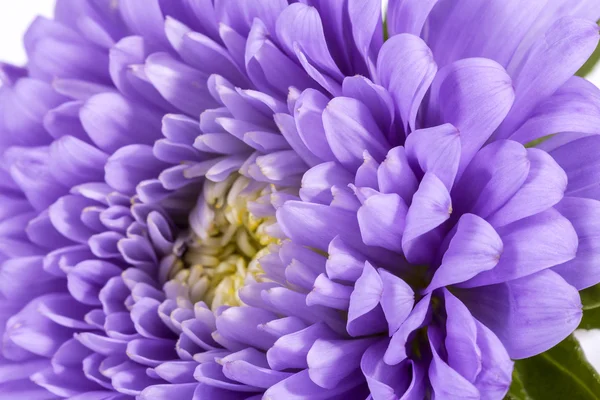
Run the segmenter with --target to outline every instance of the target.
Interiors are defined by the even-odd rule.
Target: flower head
[[[476,5],[469,1],[390,0],[385,41],[380,1],[180,0],[57,1],[55,20],[36,19],[24,39],[29,58],[27,68],[1,66],[0,171],[0,316],[2,340],[0,393],[31,398],[112,399],[244,399],[427,398],[503,398],[511,381],[512,359],[531,356],[550,348],[575,329],[582,314],[578,290],[600,282],[600,273],[590,261],[598,257],[597,128],[600,121],[600,94],[592,85],[573,75],[598,44],[598,3],[584,0],[574,9],[562,1],[490,1]],[[555,135],[533,149],[527,144]]]

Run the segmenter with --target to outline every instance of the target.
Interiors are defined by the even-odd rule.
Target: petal
[[[291,115],[280,113],[274,115],[273,118],[279,130],[290,146],[310,167],[321,163],[321,159],[314,154],[306,146],[296,127],[294,119]]]
[[[566,196],[591,198],[592,199],[600,199],[600,192],[598,189],[597,178],[600,167],[600,163],[595,155],[600,147],[600,138],[594,135],[578,139],[570,142],[551,151],[550,154],[554,159],[567,174],[568,184],[565,193]]]
[[[409,352],[407,348],[409,336],[415,331],[428,323],[431,317],[430,309],[431,299],[431,295],[428,294],[419,301],[404,322],[401,324],[399,329],[394,333],[384,356],[384,362],[389,365],[396,365],[408,358]]]
[[[567,217],[577,233],[578,239],[577,253],[574,259],[553,268],[553,270],[563,277],[567,282],[579,290],[592,286],[600,282],[600,271],[597,267],[600,254],[600,248],[598,240],[600,236],[600,202],[596,200],[570,197],[566,197],[555,207],[563,216]]]
[[[459,177],[471,160],[504,119],[513,105],[515,95],[510,77],[501,65],[489,59],[473,58],[460,60],[441,69],[432,84],[429,108],[426,119],[429,125],[433,124],[450,123],[460,131],[461,147],[461,161],[458,173]]]
[[[454,206],[459,215],[468,212],[475,214],[485,219],[503,206],[521,188],[529,173],[530,165],[527,151],[521,144],[511,141],[498,141],[490,144],[479,151],[463,175],[458,181],[452,191]]]
[[[194,377],[200,382],[216,388],[229,390],[235,392],[252,392],[259,391],[257,387],[245,385],[231,380],[229,379],[223,374],[221,365],[220,365],[215,362],[208,362],[204,363],[200,363],[195,370]]]
[[[448,355],[447,360],[449,366],[460,374],[470,382],[473,382],[480,372],[482,368],[482,355],[480,350],[477,345],[477,327],[476,322],[465,305],[444,288],[444,295],[446,314],[447,318],[445,326],[446,330],[445,346]]]
[[[548,269],[526,277],[495,285],[461,291],[457,295],[469,308],[475,317],[493,331],[505,346],[511,358],[518,359],[530,357],[549,349],[571,334],[578,325],[582,316],[582,307],[578,292],[557,274]]]
[[[323,122],[328,142],[337,160],[351,172],[357,171],[363,161],[363,154],[366,150],[373,158],[379,162],[383,160],[390,146],[367,107],[361,102],[355,99],[343,97],[337,97],[330,101],[323,113]]]
[[[49,215],[53,225],[62,235],[76,242],[83,243],[87,241],[92,234],[96,233],[82,222],[81,217],[81,212],[87,207],[92,206],[92,202],[80,196],[67,195],[61,198],[50,207],[49,211]]]
[[[442,181],[432,173],[426,173],[417,191],[413,197],[413,201],[407,212],[404,235],[402,239],[402,247],[407,260],[414,264],[426,263],[436,256],[435,252],[442,240],[438,227],[450,218],[452,211],[452,201],[448,192]]]
[[[318,91],[313,89],[307,89],[301,93],[296,101],[293,114],[297,130],[303,142],[310,151],[319,158],[324,161],[335,161],[335,157],[327,140],[324,127],[323,117],[323,113],[328,104],[329,100],[325,95]]]
[[[127,344],[126,353],[130,359],[139,364],[151,367],[156,367],[167,361],[174,359],[176,355],[174,344],[172,340],[156,339],[134,339]]]
[[[406,154],[406,149],[401,145],[390,150],[387,155],[385,160],[381,163],[377,173],[378,177],[379,188],[382,193],[396,193],[401,196],[407,205],[410,205],[414,194],[417,190],[419,183],[415,175],[408,162]]]
[[[151,146],[143,145],[128,145],[117,150],[108,160],[105,167],[105,181],[113,188],[121,193],[133,195],[138,184],[145,180],[158,176],[161,171],[167,167],[167,164],[163,163],[156,159]]]
[[[415,297],[412,288],[404,281],[398,277],[383,269],[379,269],[379,273],[383,288],[380,302],[388,324],[389,332],[390,336],[394,334],[400,327],[411,313],[415,302]]]
[[[433,9],[428,22],[433,27],[429,38],[429,42],[438,62],[443,65],[468,57],[482,57],[494,60],[506,67],[528,31],[539,16],[541,10],[547,6],[546,2],[535,0],[524,3],[519,0],[510,0],[504,1],[493,0],[483,3],[473,3],[469,1],[460,1],[455,4],[440,1],[438,6]]]
[[[393,99],[389,92],[381,86],[377,85],[367,78],[360,75],[356,75],[351,77],[346,77],[343,82],[342,91],[344,96],[353,98],[362,101],[369,109],[382,132],[388,137],[390,141],[398,139],[391,130],[393,129],[393,125],[395,109]]]
[[[311,292],[307,296],[306,302],[309,306],[318,304],[341,310],[348,310],[353,287],[347,286],[330,280],[325,274],[320,274],[314,281]]]
[[[270,367],[276,370],[284,370],[292,368],[308,368],[307,355],[317,339],[336,339],[339,337],[334,333],[323,323],[316,323],[305,328],[285,335],[279,338],[271,348],[267,352],[267,357]]]
[[[307,356],[309,376],[313,382],[322,387],[328,389],[334,389],[341,382],[359,368],[361,359],[364,352],[376,339],[370,338],[365,339],[345,340],[334,340],[318,339],[312,347]]]
[[[510,135],[510,139],[525,143],[560,132],[578,132],[590,134],[597,133],[596,129],[600,122],[600,92],[594,84],[582,78],[575,76],[570,79],[550,97],[541,102],[530,114],[527,119],[515,132]]]
[[[511,112],[503,123],[496,135],[499,138],[506,138],[516,130],[533,110],[542,100],[551,95],[571,77],[575,74],[595,50],[599,39],[599,29],[596,22],[580,19],[565,17],[555,22],[545,34],[531,49],[523,64],[518,67],[514,84],[517,98]]]
[[[53,142],[50,148],[50,154],[51,160],[50,167],[52,173],[57,180],[66,185],[72,187],[79,184],[94,181],[100,181],[102,178],[102,167],[105,163],[108,156],[96,148],[72,136],[66,135]]]
[[[226,361],[224,359],[223,372],[225,376],[232,380],[266,389],[291,376],[294,373],[276,371],[266,368],[262,368],[244,360],[240,360]]]
[[[355,283],[355,286],[350,298],[348,313],[347,331],[353,337],[370,335],[381,332],[386,325],[385,317],[382,310],[379,306],[383,290],[383,284],[382,280],[377,272],[369,262],[366,262],[362,274]]]
[[[383,40],[382,27],[382,14],[381,3],[377,0],[361,1],[363,0],[350,0],[347,7],[350,21],[353,26],[352,33],[356,47],[363,57],[367,65],[372,64],[370,57],[372,53],[377,54]]]
[[[319,386],[314,383],[309,376],[309,372],[305,370],[296,374],[282,381],[268,389],[264,394],[264,398],[295,400],[323,400],[330,399],[334,396],[347,396],[356,394],[356,390],[352,390],[361,383],[362,379],[357,374],[349,376],[341,382],[333,389],[326,389]],[[365,393],[360,398],[368,396]]]
[[[400,253],[402,252],[402,235],[404,230],[407,207],[399,195],[394,193],[390,194],[377,194],[372,196],[367,199],[358,211],[357,216],[361,234],[365,244],[372,246],[379,246]]]
[[[316,86],[315,82],[311,80],[307,73],[275,44],[272,41],[266,26],[263,21],[255,19],[252,24],[252,27],[246,42],[245,55],[245,64],[247,73],[250,78],[256,87],[263,92],[275,95],[279,97],[288,95],[290,86],[300,90]]]
[[[358,188],[365,189],[365,188],[378,189],[377,174],[378,169],[380,164],[372,158],[368,152],[364,152],[363,157],[364,161],[360,168],[357,170],[355,178],[355,184]]]
[[[412,165],[417,166],[425,173],[429,172],[435,174],[444,184],[449,192],[452,188],[457,173],[461,155],[461,141],[460,133],[455,127],[450,124],[445,124],[440,126],[431,128],[418,130],[410,134],[407,139],[405,145],[407,158]]]
[[[429,330],[428,334],[433,357],[432,361],[429,368],[429,378],[433,391],[435,397],[451,400],[476,399],[481,399],[480,394],[478,389],[443,360],[438,353],[437,347],[432,337],[434,334],[433,330]]]
[[[496,267],[488,271],[483,272],[460,286],[469,287],[487,285],[503,282],[522,277],[563,263],[575,258],[578,244],[577,234],[570,221],[552,208],[544,212],[506,226],[497,230],[504,245],[504,249]]]
[[[498,263],[503,252],[504,246],[501,238],[491,225],[483,219],[473,214],[465,214],[460,217],[457,226],[457,230],[450,242],[449,247],[442,259],[442,263],[435,273],[430,284],[425,291],[427,293],[441,287],[463,282],[473,277],[479,273],[494,268]]]
[[[278,41],[290,56],[295,54],[295,45],[299,49],[314,66],[320,71],[335,79],[342,80],[342,74],[334,61],[328,48],[321,18],[317,9],[301,3],[296,3],[290,5],[282,12],[277,20],[276,27]]]
[[[397,108],[398,116],[402,122],[406,135],[411,130],[415,130],[418,110],[425,95],[433,81],[437,71],[437,67],[432,54],[426,43],[418,37],[408,34],[401,34],[392,37],[384,43],[378,56],[377,65],[378,76],[380,84],[390,92]],[[397,5],[402,2],[396,0]]]
[[[387,23],[388,33],[390,37],[403,33],[408,33],[414,35],[419,36],[429,14],[439,0],[397,0],[388,5],[387,16]]]
[[[156,49],[151,42],[140,36],[129,36],[122,39],[112,46],[109,52],[109,70],[112,80],[121,93],[131,98],[149,102],[163,109],[172,109],[171,105],[164,99],[148,79],[143,69],[143,65],[147,57]]]
[[[223,312],[216,320],[216,325],[221,334],[229,339],[247,344],[261,349],[266,350],[272,346],[274,342],[272,338],[261,335],[258,331],[256,335],[251,333],[259,328],[258,326],[275,319],[275,315],[267,310],[251,307],[232,307]]]
[[[38,309],[39,306],[44,303],[46,298],[51,298],[52,295],[46,295],[33,300],[20,311],[9,319],[6,324],[6,330],[4,334],[4,354],[6,357],[7,351],[7,345],[9,341],[15,344],[21,348],[37,355],[44,357],[51,357],[65,341],[72,337],[72,330],[57,324],[48,318],[42,316]]]
[[[345,186],[353,181],[353,176],[336,162],[326,162],[313,167],[304,173],[302,180],[302,186],[300,190],[300,196],[303,201],[325,204],[330,204],[333,199],[331,192],[332,186]]]
[[[477,346],[480,348],[482,356],[482,369],[474,383],[481,393],[485,393],[490,398],[503,398],[511,385],[512,379],[512,372],[514,364],[503,345],[493,332],[479,321],[475,320],[477,328]]]
[[[123,0],[119,7],[123,20],[131,30],[141,36],[146,37],[162,45],[167,45],[166,37],[164,33],[164,16],[161,10],[160,2],[157,0],[146,1],[134,0]]]
[[[149,79],[165,99],[182,111],[192,116],[199,116],[201,112],[207,109],[217,107],[216,103],[209,93],[206,82],[206,76],[198,71],[179,62],[166,53],[155,53],[146,60],[145,71]]]
[[[366,256],[346,243],[343,239],[338,236],[336,236],[330,243],[327,251],[329,255],[326,265],[326,269],[328,277],[345,281],[355,281],[359,278],[363,271]]]
[[[394,366],[389,366],[383,362],[383,358],[387,343],[384,341],[380,341],[367,349],[363,355],[361,362],[361,369],[367,380],[373,400],[387,400],[396,399],[407,391],[411,383],[411,369],[413,365],[410,361]]]
[[[139,396],[140,400],[161,400],[167,398],[192,398],[193,395],[198,383],[194,383],[178,384],[174,384],[152,385],[143,390]]]
[[[138,104],[134,103],[115,93],[103,93],[92,97],[85,103],[80,112],[81,122],[92,141],[102,150],[111,154],[119,148],[129,144],[153,144],[155,140],[161,138],[160,125],[160,115]]]
[[[219,44],[208,37],[198,32],[190,31],[185,34],[182,38],[181,45],[177,50],[184,61],[189,65],[205,73],[207,76],[214,73],[220,74],[238,87],[248,87],[248,82],[239,69],[235,62],[226,50]],[[167,24],[171,21],[168,17]]]
[[[361,239],[350,236],[358,232],[358,228],[355,215],[351,212],[339,208],[316,204],[293,201],[289,201],[277,210],[277,221],[287,236],[298,244],[307,246],[326,251],[329,244],[334,237],[339,235],[343,238],[355,239],[348,242],[350,243],[357,242],[361,243]]]
[[[567,175],[551,156],[546,152],[536,149],[528,149],[527,152],[530,165],[529,174],[523,185],[507,203],[499,210],[486,220],[495,227],[503,226],[543,211],[555,205],[562,199],[567,186]]]

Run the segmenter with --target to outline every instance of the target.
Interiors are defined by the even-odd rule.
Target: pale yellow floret
[[[266,218],[253,215],[248,208],[249,203],[271,193],[275,189],[271,185],[251,183],[246,177],[235,175],[222,183],[206,182],[203,194],[204,199],[193,212],[202,216],[203,228],[198,232],[194,231],[187,245],[187,250],[180,261],[175,262],[169,278],[188,284],[191,302],[203,301],[214,310],[223,305],[238,305],[242,303],[237,292],[249,281],[261,281],[263,272],[258,260],[268,252],[268,246],[279,241],[266,233],[268,226],[274,223],[273,217]]]

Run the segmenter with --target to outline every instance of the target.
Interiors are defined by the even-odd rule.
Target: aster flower
[[[597,207],[595,150],[600,98],[594,86],[572,76],[598,43],[598,4],[583,0],[569,8],[564,1],[492,1],[475,6],[469,1],[390,1],[387,24],[390,39],[384,43],[380,5],[377,1],[162,1],[156,0],[80,1],[58,0],[55,21],[37,20],[26,35],[27,69],[2,66],[1,172],[2,347],[0,393],[28,399],[158,399],[425,398],[502,398],[510,382],[511,359],[537,354],[557,343],[576,327],[582,311],[577,291],[600,281],[594,266]],[[537,150],[523,144],[557,133]]]

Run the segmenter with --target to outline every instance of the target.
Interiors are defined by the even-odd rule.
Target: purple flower
[[[582,314],[578,291],[600,282],[597,267],[600,205],[597,191],[600,95],[594,86],[573,75],[597,46],[600,8],[596,1],[544,1],[390,0],[385,42],[380,1],[190,0],[57,0],[55,20],[36,19],[24,39],[29,61],[25,69],[2,64],[0,96],[0,334],[0,397],[31,399],[339,399],[503,398],[510,383],[513,359],[532,356],[552,347],[575,329]],[[536,139],[548,139],[536,147],[527,146]]]

